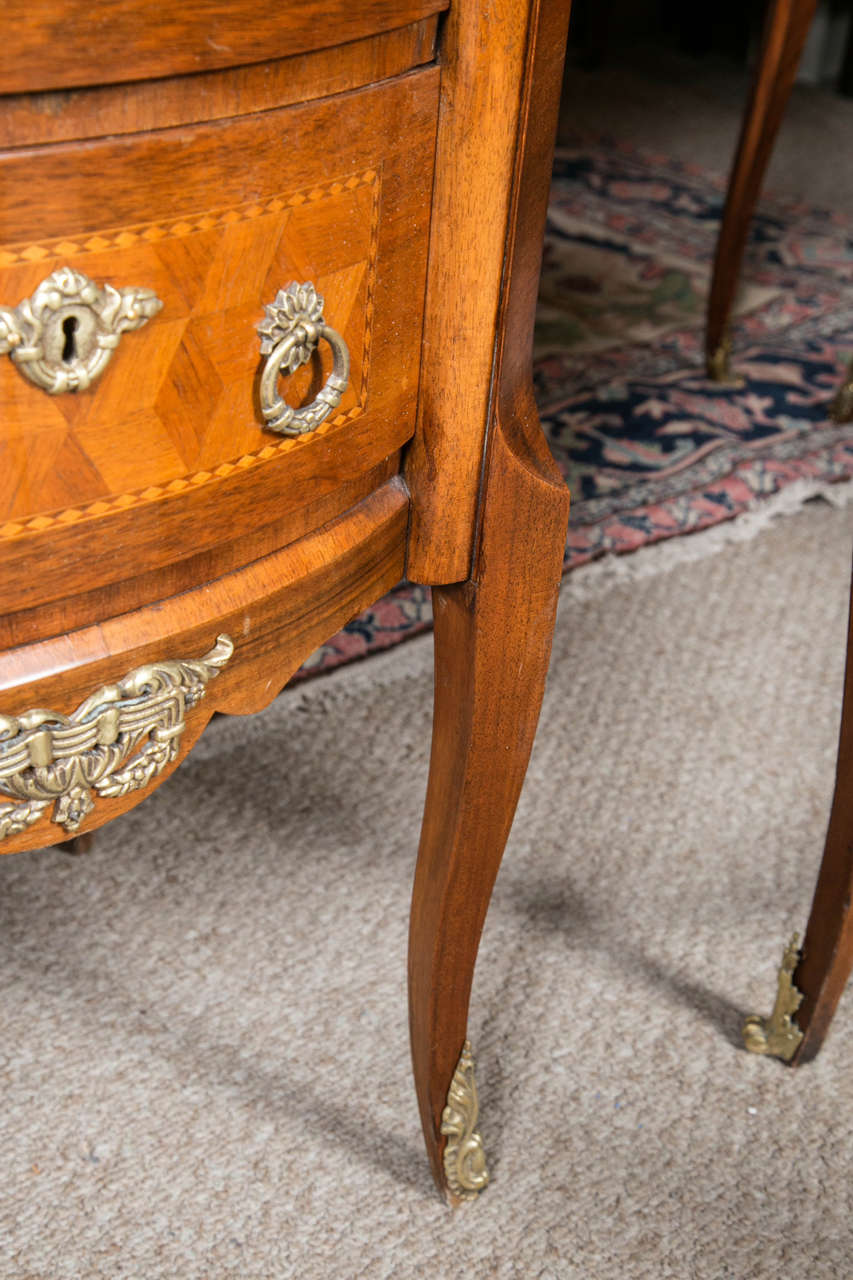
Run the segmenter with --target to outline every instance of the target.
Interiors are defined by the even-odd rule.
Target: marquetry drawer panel
[[[246,560],[253,555],[252,538],[274,522],[280,542],[305,532],[307,508],[323,506],[318,521],[353,501],[358,477],[370,488],[378,468],[412,435],[418,378],[437,85],[436,71],[429,69],[339,99],[208,125],[85,144],[39,148],[0,156],[0,305],[15,306],[56,269],[68,265],[99,284],[152,289],[163,306],[140,330],[124,334],[100,380],[84,391],[51,396],[29,382],[7,357],[0,362],[0,586],[7,610],[25,609],[164,568],[240,538]],[[325,299],[325,318],[346,340],[352,357],[349,384],[339,407],[314,433],[288,439],[265,430],[257,396],[261,357],[257,326],[278,290],[293,280],[312,281]],[[331,350],[324,343],[310,364],[279,385],[290,403],[312,398],[331,368]],[[169,589],[188,586],[172,576]]]

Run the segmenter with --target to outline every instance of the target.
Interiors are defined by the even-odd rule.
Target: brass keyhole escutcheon
[[[162,303],[151,290],[144,288],[116,288],[109,284],[100,287],[82,273],[64,266],[53,273],[39,285],[34,294],[11,309],[0,306],[0,355],[8,353],[20,372],[32,383],[53,395],[84,390],[101,375],[119,343],[122,333],[139,328],[162,309]]]

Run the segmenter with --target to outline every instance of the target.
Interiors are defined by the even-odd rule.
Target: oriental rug
[[[704,306],[725,188],[724,177],[613,141],[586,138],[557,151],[554,166],[535,341],[535,391],[548,441],[574,496],[564,569],[722,524],[769,502],[796,483],[796,492],[806,497],[853,476],[853,424],[837,426],[826,413],[853,350],[853,218],[765,194],[753,222],[732,329],[734,367],[743,385],[723,387],[706,379],[703,361]],[[431,626],[429,589],[403,583],[316,652],[295,678],[303,678],[390,646]]]

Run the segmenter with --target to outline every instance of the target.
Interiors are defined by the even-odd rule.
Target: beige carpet
[[[570,579],[561,612],[540,736],[484,936],[471,1019],[493,1184],[479,1203],[451,1214],[434,1195],[423,1156],[408,1063],[404,981],[408,901],[430,735],[430,637],[287,693],[260,718],[216,721],[179,774],[79,859],[52,850],[0,859],[0,1081],[0,1275],[17,1280],[386,1277],[653,1278],[847,1277],[853,1274],[853,998],[847,999],[822,1057],[798,1073],[740,1050],[738,1027],[745,1012],[769,1007],[781,945],[807,911],[830,799],[843,657],[853,514],[815,501],[744,544],[630,583]]]
[[[571,55],[564,85],[560,127],[563,138],[573,138],[578,131],[594,135],[609,134],[625,142],[726,174],[730,168],[751,83],[751,70],[722,59],[698,59],[648,46],[614,49],[603,67],[595,72],[580,71]],[[853,137],[853,102],[826,89],[795,85],[788,103],[766,176],[766,190],[819,207],[848,210],[853,206],[853,165],[847,162]]]

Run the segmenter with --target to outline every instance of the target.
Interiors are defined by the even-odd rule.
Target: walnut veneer
[[[275,8],[249,0],[160,7],[147,0],[55,0],[7,9],[0,63],[0,339],[11,352],[0,358],[0,825],[4,853],[65,841],[127,810],[174,770],[214,712],[251,713],[266,705],[314,648],[408,573],[436,589],[436,705],[431,769],[411,913],[410,992],[413,1061],[426,1143],[437,1183],[455,1200],[484,1184],[464,1053],[468,1000],[480,931],[532,744],[549,653],[569,498],[543,442],[529,387],[532,324],[569,1],[376,0],[358,5],[322,0]],[[160,303],[121,337],[97,381],[52,395],[27,378],[22,305],[52,273],[70,270],[114,289],[151,291]],[[346,389],[321,425],[303,435],[281,436],[266,425],[259,326],[275,297],[292,281],[313,282],[351,357]],[[332,373],[333,349],[324,339],[303,366],[276,383],[292,406],[313,402]],[[76,310],[53,357],[74,373],[90,313]],[[157,728],[143,721],[158,689],[165,700]],[[303,317],[299,341],[310,345],[321,331]],[[37,800],[52,785],[56,804]]]

